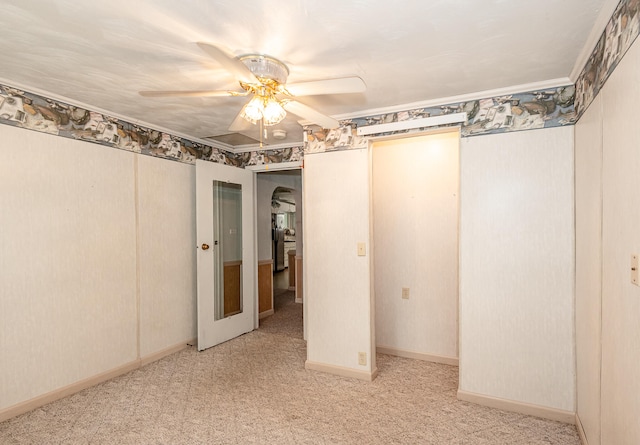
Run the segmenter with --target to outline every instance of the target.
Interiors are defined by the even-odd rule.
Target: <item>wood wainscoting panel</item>
[[[258,262],[258,290],[259,310],[260,318],[273,314],[273,259],[268,260],[262,260]]]
[[[288,271],[289,283],[288,290],[295,291],[296,268],[296,259],[295,261],[296,251],[291,249],[288,253],[288,257],[289,273]]]
[[[295,303],[303,303],[303,259],[301,255],[296,255],[295,260]]]
[[[224,316],[227,317],[241,312],[241,269],[242,261],[224,262]]]

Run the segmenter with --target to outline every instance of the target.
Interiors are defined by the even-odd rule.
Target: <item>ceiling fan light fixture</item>
[[[265,104],[264,108],[262,112],[263,124],[266,126],[270,126],[275,125],[281,122],[286,116],[286,112],[280,103],[274,98],[268,98]]]
[[[251,100],[243,109],[241,113],[241,117],[255,125],[259,120],[263,118],[264,103],[262,98],[256,95]]]
[[[243,91],[230,90],[226,91],[207,90],[203,91],[139,91],[141,95],[147,97],[219,97],[252,96],[251,100],[244,105],[231,124],[229,131],[237,132],[246,129],[245,121],[255,125],[260,122],[262,126],[272,126],[281,122],[289,113],[327,129],[339,128],[339,121],[293,99],[296,96],[306,96],[326,94],[360,93],[365,91],[366,85],[362,79],[355,76],[331,79],[314,80],[286,85],[289,70],[286,64],[279,60],[269,56],[258,54],[250,54],[234,57],[216,46],[203,42],[197,42],[198,46],[211,57],[216,60],[235,77]]]
[[[272,96],[262,96],[257,93],[243,109],[240,114],[240,116],[252,124],[256,124],[262,119],[263,126],[272,126],[277,124],[283,120],[286,116],[286,112],[278,100]]]
[[[281,61],[275,58],[269,56],[258,54],[249,54],[240,57],[239,59],[249,70],[253,74],[260,80],[271,80],[276,82],[279,84],[285,84],[289,73],[288,67]]]

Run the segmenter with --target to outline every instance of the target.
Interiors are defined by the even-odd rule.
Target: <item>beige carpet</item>
[[[306,352],[302,334],[302,306],[293,302],[293,294],[287,291],[276,298],[276,314],[262,321],[260,329],[200,353],[190,348],[130,373],[0,424],[0,444],[519,444],[554,444],[571,445],[580,443],[574,426],[484,407],[456,400],[458,368],[378,354],[379,377],[370,383],[304,370]]]

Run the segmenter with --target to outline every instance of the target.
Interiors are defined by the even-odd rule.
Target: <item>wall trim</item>
[[[467,112],[453,113],[407,120],[388,123],[383,123],[371,125],[359,126],[356,131],[358,136],[366,136],[380,134],[384,134],[390,132],[400,132],[404,130],[411,130],[442,126],[444,125],[461,124],[467,122]]]
[[[303,303],[303,290],[304,286],[303,279],[303,258],[301,254],[295,254],[295,265],[296,263],[295,270],[295,303]]]
[[[290,148],[300,147],[302,144],[302,138],[300,141],[275,144],[271,144],[265,145],[261,149],[259,143],[249,144],[234,146],[230,146],[232,151],[235,153],[241,153],[252,152],[258,150],[264,151],[271,150],[276,150]]]
[[[572,83],[576,82],[578,77],[587,63],[596,45],[605,31],[606,27],[614,13],[619,3],[619,0],[605,0],[604,4],[599,13],[588,37],[583,46],[582,50],[578,56],[571,72],[569,78]]]
[[[279,162],[267,163],[255,165],[249,165],[245,167],[247,170],[251,170],[256,172],[277,171],[285,170],[302,169],[302,161]],[[299,147],[302,144],[298,144],[293,147]]]
[[[306,359],[305,364],[305,369],[327,373],[344,377],[353,378],[360,380],[372,382],[377,376],[378,372],[377,368],[370,372],[357,370],[356,369],[310,361]]]
[[[459,95],[443,97],[428,100],[409,103],[388,107],[378,108],[363,110],[353,113],[342,114],[333,116],[336,119],[341,120],[352,119],[382,114],[394,113],[413,109],[434,107],[451,103],[464,102],[499,96],[505,96],[511,94],[555,88],[574,83],[567,77],[559,78],[511,86]]]
[[[465,391],[459,389],[456,397],[460,400],[469,402],[489,407],[543,418],[564,423],[575,425],[576,420],[576,416],[574,412],[568,411],[522,402],[504,399]]]
[[[137,369],[181,350],[185,349],[191,344],[195,343],[195,339],[177,344],[161,350],[112,369],[78,381],[36,397],[0,410],[0,422],[1,422],[36,409],[47,404],[71,395]]]
[[[258,287],[257,302],[258,320],[274,314],[274,297],[273,274],[273,259],[264,259],[258,261]],[[261,288],[260,275],[260,270],[261,266],[269,266],[268,283],[268,290],[270,301],[270,308],[260,313],[260,290],[265,288]],[[259,326],[256,324],[256,328]]]
[[[401,357],[415,359],[424,361],[437,363],[455,366],[459,366],[459,359],[455,357],[444,356],[429,354],[386,346],[377,346],[376,350],[378,353]]]
[[[259,319],[261,319],[265,318],[274,314],[274,309],[269,309],[269,310],[259,313]]]
[[[57,95],[11,82],[0,78],[0,96],[5,97],[13,96],[15,100],[15,110],[0,117],[0,123],[16,127],[100,145],[108,147],[193,165],[197,159],[226,164],[240,168],[253,165],[263,165],[290,162],[300,162],[303,155],[302,141],[295,144],[283,144],[286,148],[261,148],[256,145],[255,150],[248,151],[248,146],[241,153],[229,145],[186,135],[144,122],[135,120],[91,106],[72,101]],[[81,117],[72,118],[72,108],[80,109]]]
[[[578,414],[576,412],[575,419],[576,428],[582,444],[583,445],[589,445],[588,442],[584,428]]]
[[[234,151],[232,146],[213,140],[200,138],[177,131],[169,129],[165,127],[139,120],[132,117],[107,110],[45,90],[4,78],[0,78],[0,84],[10,86],[40,96],[70,105],[89,110],[121,120],[130,123],[169,134],[195,142],[233,153]]]
[[[142,367],[187,348],[188,347],[197,344],[197,339],[193,338],[185,342],[181,342],[177,344],[168,347],[160,350],[156,352],[146,355],[140,359],[140,367]]]

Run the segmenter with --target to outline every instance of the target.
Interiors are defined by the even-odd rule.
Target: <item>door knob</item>
[[[207,244],[202,244],[202,250],[208,250],[210,246]]]

